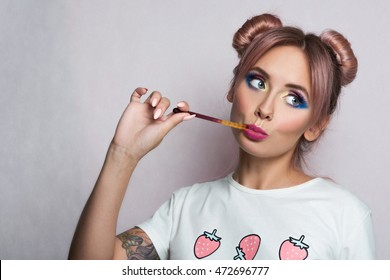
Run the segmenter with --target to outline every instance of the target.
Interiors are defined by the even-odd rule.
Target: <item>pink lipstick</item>
[[[248,137],[250,139],[254,141],[260,141],[266,139],[268,136],[268,134],[261,128],[253,124],[248,124],[247,127],[248,128],[243,131],[244,135]]]

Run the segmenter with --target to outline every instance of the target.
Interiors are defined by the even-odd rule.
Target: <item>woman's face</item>
[[[292,156],[299,139],[305,132],[309,131],[312,110],[310,102],[311,88],[310,70],[306,55],[299,48],[292,46],[278,46],[265,53],[245,75],[241,81],[237,81],[237,86],[235,92],[227,97],[232,103],[231,120],[240,123],[253,124],[263,129],[266,134],[249,130],[242,131],[234,129],[234,134],[241,148],[249,154],[262,158],[268,158],[286,155]]]

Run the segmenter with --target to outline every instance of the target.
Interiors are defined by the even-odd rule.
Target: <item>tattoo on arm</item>
[[[117,236],[122,242],[122,248],[125,249],[128,260],[158,260],[159,258],[154,246],[150,239],[144,231],[136,227],[128,231],[122,233]]]

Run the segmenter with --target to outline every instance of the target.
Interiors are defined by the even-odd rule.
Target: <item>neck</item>
[[[291,187],[306,182],[312,178],[304,173],[301,169],[293,167],[291,163],[292,154],[286,154],[278,157],[270,158],[258,158],[251,155],[242,150],[240,150],[239,164],[232,177],[240,184],[253,189],[273,189]]]

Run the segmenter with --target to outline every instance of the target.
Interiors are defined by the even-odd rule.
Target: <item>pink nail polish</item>
[[[185,103],[183,102],[179,102],[177,105],[177,107],[184,107],[185,105]]]
[[[156,107],[156,106],[158,102],[158,100],[157,99],[153,99],[152,102],[152,107]]]
[[[184,117],[183,120],[183,121],[187,121],[192,119],[196,117],[196,116],[194,113],[193,115],[189,115]]]
[[[163,110],[159,109],[154,113],[154,119],[158,119],[161,115],[162,111]]]

